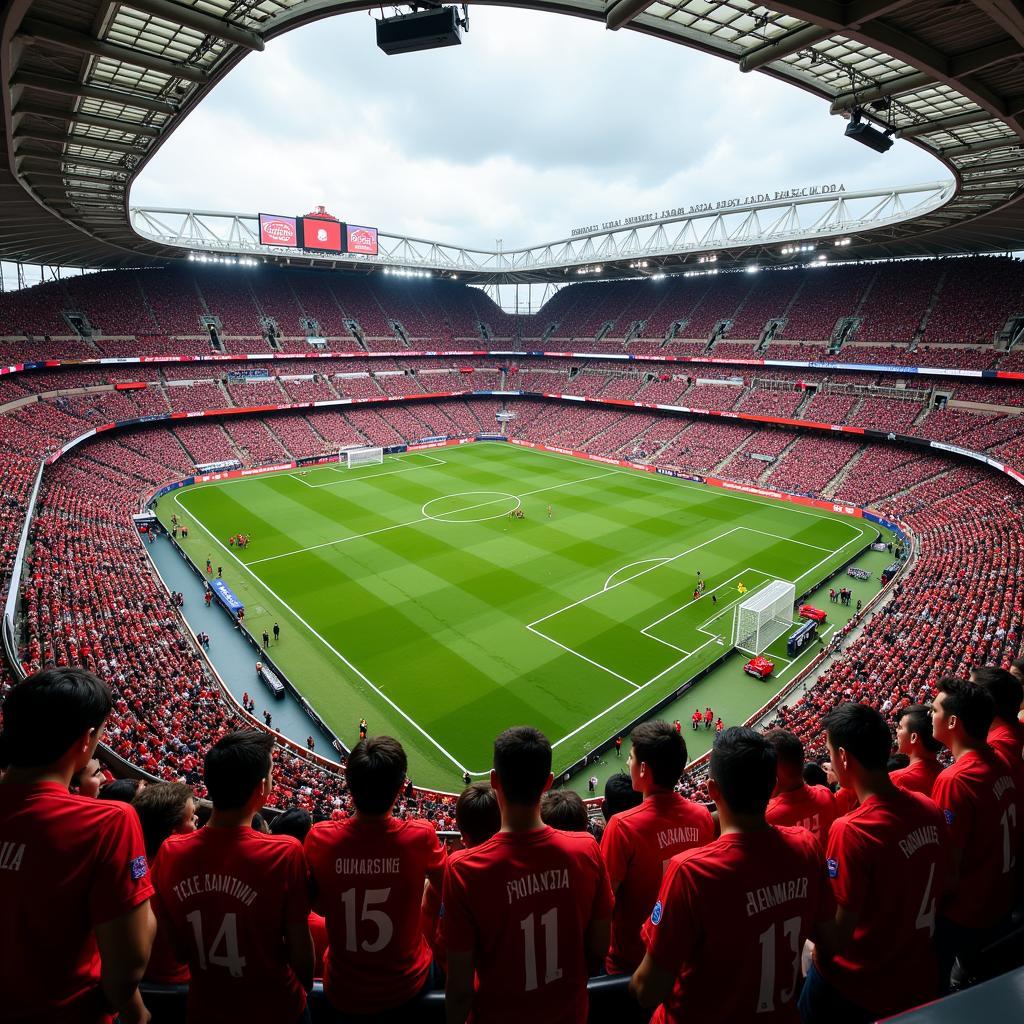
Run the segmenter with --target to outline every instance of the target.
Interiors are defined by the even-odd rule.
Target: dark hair
[[[1011,670],[1016,669],[1020,673],[1024,674],[1024,657],[1019,657],[1011,660]]]
[[[735,726],[726,729],[717,736],[710,755],[710,773],[720,789],[722,800],[733,813],[763,815],[775,786],[777,777],[776,752],[761,734],[749,728]]]
[[[995,705],[989,691],[977,683],[952,677],[944,677],[937,683],[937,688],[946,698],[943,702],[943,707],[947,715],[956,715],[969,736],[976,740],[985,740],[995,715]]]
[[[65,755],[71,746],[87,731],[101,727],[111,710],[111,695],[108,686],[90,672],[77,667],[50,668],[33,675],[12,687],[3,704],[3,730],[0,736],[0,764],[9,767],[35,767],[51,765]]]
[[[805,783],[810,786],[828,786],[828,777],[821,765],[814,761],[810,761],[804,765],[802,774]]]
[[[838,706],[826,715],[822,723],[834,749],[842,748],[869,772],[885,770],[892,747],[892,736],[889,726],[879,712],[868,705],[848,702]]]
[[[794,774],[801,774],[804,762],[804,749],[802,741],[792,732],[780,728],[768,731],[765,735],[765,740],[775,749],[778,766],[787,766]]]
[[[102,800],[109,800],[118,802],[131,803],[144,785],[142,779],[130,778],[120,778],[107,783],[102,786],[97,797]]]
[[[910,758],[907,754],[895,753],[890,755],[887,761],[886,768],[889,773],[908,767],[910,763]]]
[[[922,705],[911,705],[899,711],[896,716],[896,721],[899,725],[904,719],[908,719],[907,728],[912,732],[917,733],[924,749],[930,752],[936,752],[942,748],[942,744],[934,738],[932,730],[931,717],[932,710],[930,706]]]
[[[634,758],[648,765],[651,770],[654,783],[663,789],[672,789],[680,780],[688,759],[685,741],[669,722],[659,720],[652,720],[639,724],[630,735]]]
[[[379,815],[389,812],[404,785],[408,767],[406,754],[399,740],[386,736],[376,736],[360,741],[349,754],[346,773],[347,781],[356,809],[364,814]]]
[[[583,799],[579,794],[571,790],[550,790],[543,794],[540,805],[541,817],[544,823],[560,831],[573,832],[588,832],[589,817]]]
[[[270,773],[274,740],[270,733],[259,730],[241,730],[222,736],[206,754],[204,764],[204,777],[209,797],[217,810],[239,810],[247,804],[256,788]]]
[[[132,803],[141,823],[147,857],[151,863],[162,843],[182,825],[187,802],[195,796],[190,787],[182,783],[160,782],[145,787],[139,791]]]
[[[488,782],[477,781],[471,784],[462,791],[457,800],[455,811],[456,825],[467,845],[474,846],[486,841],[498,832],[501,826],[501,816],[496,794]]]
[[[279,813],[270,823],[270,832],[275,835],[289,835],[303,843],[312,826],[312,819],[310,813],[301,808],[293,807]]]
[[[1015,722],[1024,697],[1024,687],[1020,681],[1008,671],[996,666],[984,666],[973,670],[971,674],[972,680],[986,690],[994,703],[996,716],[1005,721]]]
[[[604,799],[602,803],[602,814],[607,823],[615,814],[639,805],[643,799],[642,794],[633,788],[630,776],[618,771],[607,779],[604,789]]]
[[[538,803],[551,773],[552,750],[549,742],[543,733],[529,726],[520,726],[505,730],[495,739],[493,763],[507,802],[518,805],[534,805]]]

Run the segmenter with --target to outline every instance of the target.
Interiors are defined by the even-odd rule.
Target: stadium
[[[688,60],[696,50],[807,93],[878,155],[898,141],[932,158],[936,181],[870,189],[823,183],[659,209],[573,228],[565,237],[517,248],[425,239],[343,219],[335,206],[245,213],[137,205],[130,193],[163,144],[243,59],[288,32],[366,4],[136,0],[128,4],[25,0],[2,12],[3,158],[0,162],[0,503],[4,718],[0,762],[0,896],[18,923],[2,941],[4,1020],[187,1020],[225,1011],[215,973],[252,1020],[454,1020],[462,969],[474,1020],[770,1020],[935,1022],[1024,1009],[1024,727],[1021,723],[1024,493],[1024,24],[1015,8],[980,0],[758,6],[746,0],[583,0],[515,5],[643,34]],[[241,938],[278,944],[265,974],[237,981],[260,956],[224,924],[211,945],[190,915],[202,968],[172,935],[171,855],[147,839],[130,859],[132,916],[152,892],[157,944],[122,970],[95,908],[122,886],[97,865],[72,911],[83,945],[41,973],[44,946],[19,874],[31,820],[28,780],[51,784],[77,756],[23,725],[31,688],[69,668],[110,696],[72,783],[80,802],[86,761],[109,792],[170,793],[213,816],[195,837],[227,823],[213,752],[240,730],[273,747],[273,783],[250,808],[270,832],[302,815],[318,968],[311,988],[297,965],[280,1002],[274,980],[292,933]],[[528,831],[497,741],[523,725],[543,732],[553,784],[536,813],[583,806],[608,894],[613,943],[572,973],[548,945],[544,981],[528,953],[555,928],[537,882],[503,881],[497,902],[539,900],[508,932],[528,949],[525,986],[461,945],[484,888],[461,815],[467,787],[492,782],[505,832]],[[836,827],[796,817],[832,898],[751,934],[754,1007],[706,1004],[695,994],[724,956],[709,929],[667,973],[663,940],[690,850],[755,829],[739,802],[728,756],[771,750],[771,801],[779,800],[795,743],[798,790],[822,789]],[[384,845],[326,858],[315,838],[369,813],[366,775],[376,737],[401,742],[400,785],[375,816],[431,844],[441,861],[412,866],[415,942],[379,908],[386,866],[329,905],[316,864],[388,864]],[[625,829],[609,811],[618,784],[644,803],[671,795],[715,831],[649,862],[659,880],[627,942],[618,910],[634,883],[610,851]],[[938,860],[909,868],[929,881],[908,926],[928,931],[916,961],[894,939],[906,922],[848,910],[886,892],[845,880],[853,827],[872,844],[916,856],[934,828],[951,853],[947,893],[929,905]],[[921,758],[946,775],[982,761],[993,776],[960,804],[921,788],[908,840],[867,820]],[[473,41],[467,8],[428,3],[376,21],[377,45],[392,55]],[[738,876],[723,883],[752,917],[788,900]],[[666,786],[661,778],[656,744],[684,755]],[[889,745],[880,768],[865,734],[884,721]],[[850,926],[844,942],[811,926],[810,913]],[[390,942],[393,929],[415,946],[415,971]],[[80,740],[55,703],[53,735]],[[793,984],[764,979],[783,956]],[[362,979],[379,1001],[349,1000]],[[55,755],[33,760],[26,734]],[[524,311],[518,290],[543,297]]]

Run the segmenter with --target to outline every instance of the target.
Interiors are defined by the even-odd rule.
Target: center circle
[[[442,496],[428,501],[421,507],[421,513],[424,517],[440,522],[472,523],[501,518],[520,507],[520,499],[516,495],[497,491],[466,491]]]

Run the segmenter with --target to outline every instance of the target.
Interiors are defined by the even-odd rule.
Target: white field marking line
[[[254,565],[333,546],[430,521],[451,523],[459,520],[440,520],[432,516],[422,516],[417,519],[391,525],[359,534],[355,534],[310,546],[250,561],[246,564]],[[608,475],[606,471],[592,476],[532,490],[515,495],[520,498],[550,490],[562,488],[590,481]],[[452,510],[449,514],[468,511],[487,506],[508,499],[504,497]],[[438,497],[447,497],[451,495],[442,495]]]
[[[384,462],[403,462],[416,458],[424,458],[431,459],[434,464],[447,464],[446,460],[438,458],[426,452],[406,452],[384,456]],[[321,467],[344,476],[349,476],[353,470],[346,468],[342,468],[341,461]],[[352,479],[371,479],[380,474],[371,474],[361,477],[357,476]]]
[[[609,468],[609,472],[622,474],[638,480],[658,480],[671,483],[688,490],[698,489],[705,493],[719,493],[732,499],[762,506],[787,508],[791,512],[834,523],[855,531],[860,536],[864,535],[868,530],[860,530],[849,522],[849,517],[836,518],[842,514],[836,513],[832,514],[813,512],[780,499],[742,495],[724,488],[708,488],[708,486],[674,477],[644,471],[619,468]],[[573,463],[580,462],[578,458],[535,449],[511,446],[520,451],[531,451],[535,454]]]
[[[603,589],[608,590],[611,582],[618,574],[626,569],[639,565],[648,564],[654,562],[663,563],[666,559],[667,557],[654,558],[646,559],[627,564],[621,567],[611,574],[606,581]],[[624,582],[635,577],[629,576]]]
[[[384,693],[361,671],[316,630],[242,561],[230,550],[196,517],[188,513],[209,536],[213,542],[225,552],[267,592],[350,670],[421,734],[450,761],[463,772],[468,770],[431,735]],[[176,493],[173,500],[184,513],[188,510],[179,502],[179,497]]]
[[[412,465],[405,468],[391,470],[367,476],[349,476],[343,479],[333,480],[318,484],[311,484],[307,481],[297,472],[291,472],[286,475],[312,489],[317,489],[325,487],[332,487],[351,483],[377,479],[385,476],[401,474],[432,468],[437,465],[448,465],[445,460],[434,459],[431,455],[425,457],[433,459],[432,463],[427,465]],[[325,469],[332,472],[339,473],[343,472],[335,467],[328,465],[311,467],[316,470]]]
[[[834,554],[834,549],[805,542],[766,531],[748,527],[740,527],[751,532],[789,543],[803,546],[822,551],[827,551]]]
[[[643,687],[624,676],[566,645],[548,636],[535,628],[531,623],[525,627],[529,631],[569,653],[587,662],[593,666],[611,675],[624,682],[638,691]]]
[[[683,551],[674,556],[668,556],[657,564],[641,571],[625,579],[604,587],[533,621],[527,628],[534,626],[561,613],[569,610],[591,599],[637,578],[693,552],[727,537],[742,527],[735,527],[722,534],[716,536]]]

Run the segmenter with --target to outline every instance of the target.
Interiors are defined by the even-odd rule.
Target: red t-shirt
[[[371,822],[354,817],[341,821],[315,824],[306,838],[305,848],[316,891],[316,906],[326,917],[329,944],[324,963],[324,991],[336,1008],[349,1013],[370,1013],[398,1007],[415,997],[427,980],[433,955],[422,933],[421,910],[425,879],[429,874],[440,880],[445,857],[432,824],[422,819],[403,821],[391,818]]]
[[[659,793],[644,800],[640,805],[614,815],[608,823],[603,836],[601,848],[615,896],[612,920],[611,945],[605,967],[609,974],[633,973],[642,960],[645,950],[640,931],[655,903],[663,874],[670,859],[677,854],[711,842],[714,837],[714,823],[707,809],[674,793]]]
[[[153,870],[158,917],[177,951],[188,961],[191,976],[187,1008],[188,1021],[221,1024],[226,1019],[296,1020],[306,1005],[305,991],[286,959],[283,938],[287,925],[307,922],[310,907],[308,877],[300,843],[292,837],[267,835],[246,826],[235,828],[205,827],[193,833],[169,836],[158,851]]]
[[[792,791],[780,793],[770,800],[766,813],[766,820],[774,825],[803,827],[812,833],[823,848],[827,841],[830,825],[837,815],[836,802],[832,792],[825,786],[811,786],[804,784],[799,788]]]
[[[653,1015],[652,1024],[743,1022],[763,1024],[799,1021],[794,998],[800,982],[800,961],[803,944],[820,922],[834,917],[834,905],[820,845],[805,828],[773,827],[757,833],[728,833],[706,846],[674,857],[663,880],[655,908],[642,933],[649,952],[659,967],[677,976],[671,994]]]
[[[979,751],[969,751],[939,774],[931,796],[943,813],[949,828],[951,848],[962,852],[956,887],[941,910],[953,922],[969,928],[987,928],[997,924],[1008,914],[1014,890],[1014,862],[1021,816],[1015,783],[1005,762],[987,747]]]
[[[39,1021],[55,1024],[90,1024],[109,1019],[99,987],[101,963],[94,932],[95,926],[127,914],[153,895],[140,825],[136,813],[126,804],[73,795],[57,782],[34,785],[0,784],[0,906],[4,924],[0,931],[0,987],[4,1019]]]
[[[898,791],[896,796],[883,800],[873,796],[833,824],[828,838],[827,865],[836,902],[859,916],[850,946],[832,962],[816,958],[816,964],[823,977],[847,999],[869,1012],[873,1018],[887,1017],[939,996],[938,968],[933,946],[937,904],[944,891],[948,874],[948,839],[942,814],[929,798],[907,791]]]
[[[930,797],[933,789],[935,780],[943,768],[935,758],[925,758],[917,761],[904,768],[891,772],[890,779],[900,789]]]
[[[309,926],[314,945],[315,960],[314,973],[314,979],[322,981],[324,970],[324,958],[328,943],[328,939],[325,920],[322,916],[312,911],[309,916]]]
[[[584,1024],[587,1018],[587,981],[589,973],[584,939],[590,922],[611,917],[612,897],[599,846],[590,834],[560,832],[546,826],[526,833],[501,832],[477,847],[456,852],[449,861],[444,883],[442,916],[448,952],[474,950],[477,984],[472,1020],[513,1024],[531,1021],[559,1024]]]
[[[855,791],[844,787],[839,787],[834,794],[836,817],[844,815],[855,809],[858,803],[858,799]]]

